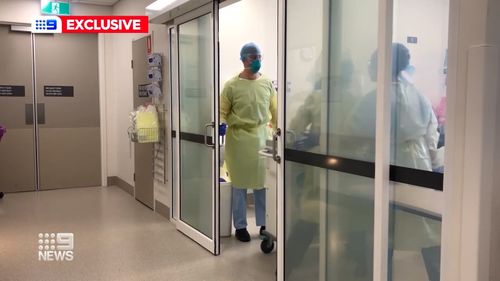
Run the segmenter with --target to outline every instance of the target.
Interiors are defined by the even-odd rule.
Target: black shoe
[[[235,235],[238,240],[242,242],[249,242],[251,240],[250,235],[246,228],[242,228],[244,229],[237,229]]]
[[[262,236],[264,236],[263,230],[264,232],[266,229],[266,227],[265,226],[261,226],[259,231],[259,235]]]

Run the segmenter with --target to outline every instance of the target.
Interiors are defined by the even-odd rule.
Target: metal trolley
[[[266,230],[263,230],[261,234],[262,241],[260,247],[263,253],[267,254],[272,252],[274,248],[275,241],[277,241],[276,209],[277,187],[277,163],[273,160],[272,149],[267,148],[258,152],[259,154],[267,158],[267,167],[265,184],[266,192]]]

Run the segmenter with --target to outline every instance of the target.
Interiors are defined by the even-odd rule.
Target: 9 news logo
[[[32,20],[31,27],[32,33],[148,33],[148,16],[39,16]]]
[[[33,34],[34,33],[61,33],[62,31],[62,23],[60,18],[56,16],[45,16],[41,17],[38,17],[33,20],[31,25]]]
[[[74,233],[39,233],[38,238],[38,261],[72,261],[74,258]]]

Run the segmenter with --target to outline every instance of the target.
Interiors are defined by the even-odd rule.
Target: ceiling
[[[111,6],[118,2],[120,0],[69,0],[70,3],[74,3],[91,4],[96,5]]]

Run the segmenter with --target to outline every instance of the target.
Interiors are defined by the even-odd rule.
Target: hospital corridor
[[[272,266],[275,262],[275,255],[262,255],[257,241],[236,247],[236,242],[231,240],[224,241],[221,246],[224,254],[217,258],[177,231],[173,225],[165,222],[164,217],[155,214],[117,187],[112,186],[105,189],[98,187],[55,190],[37,193],[23,193],[9,194],[9,199],[2,203],[2,223],[10,227],[1,229],[2,241],[2,261],[1,266],[2,280],[240,280],[273,280],[275,274]],[[40,263],[32,250],[37,248],[37,239],[33,239],[33,234],[46,229],[52,231],[70,229],[75,236],[74,261],[66,263]]]
[[[0,281],[164,280],[176,281],[500,281],[500,125],[500,0],[0,0]]]

